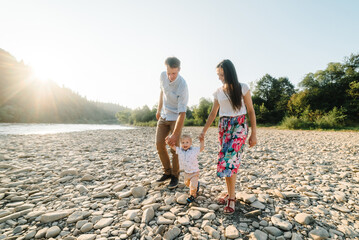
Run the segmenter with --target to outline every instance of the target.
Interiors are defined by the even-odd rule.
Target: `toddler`
[[[190,135],[185,134],[180,138],[180,143],[181,147],[171,146],[172,149],[175,150],[178,155],[180,169],[184,171],[184,182],[186,186],[190,188],[190,197],[186,199],[188,203],[192,203],[195,199],[199,190],[199,186],[200,184],[198,180],[199,178],[199,171],[198,160],[197,158],[198,154],[204,150],[204,139],[200,140],[200,147],[192,147],[192,139]]]

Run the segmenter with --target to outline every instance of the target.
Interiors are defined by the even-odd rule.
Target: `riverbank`
[[[20,239],[43,238],[70,239],[209,239],[229,238],[278,239],[353,239],[359,237],[359,153],[359,132],[295,131],[258,128],[258,146],[246,150],[238,176],[236,213],[231,216],[224,215],[222,206],[216,205],[215,198],[223,191],[224,181],[216,177],[217,128],[211,128],[206,136],[205,151],[199,156],[201,189],[196,204],[189,206],[182,203],[189,190],[182,184],[175,190],[168,190],[166,185],[154,182],[162,173],[154,142],[155,128],[145,127],[131,130],[104,130],[38,135],[4,135],[0,137],[0,239]],[[185,131],[197,136],[202,129],[197,127],[185,127]],[[193,145],[199,144],[197,139]]]

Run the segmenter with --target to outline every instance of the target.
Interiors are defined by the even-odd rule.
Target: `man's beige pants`
[[[166,145],[165,138],[171,133],[172,133],[175,127],[176,121],[166,121],[165,119],[161,118],[160,118],[157,123],[156,136],[156,143],[157,151],[163,167],[164,173],[164,174],[168,175],[172,175],[178,178],[179,176],[179,167],[178,156],[173,149],[171,149],[172,159],[172,166],[171,164]],[[176,146],[179,146],[179,140],[179,136],[176,142]]]

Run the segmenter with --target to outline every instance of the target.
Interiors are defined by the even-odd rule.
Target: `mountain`
[[[117,104],[105,103],[90,101],[67,88],[58,86],[55,82],[51,81],[43,82],[33,78],[30,68],[21,61],[17,61],[11,54],[0,48],[0,122],[38,123],[118,123],[115,114],[126,108]]]

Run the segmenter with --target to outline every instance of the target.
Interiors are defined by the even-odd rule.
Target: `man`
[[[179,167],[178,156],[173,149],[171,149],[172,157],[172,165],[167,151],[166,142],[171,146],[179,146],[179,140],[184,122],[188,103],[188,89],[185,80],[179,75],[180,67],[180,60],[175,57],[170,57],[166,59],[165,64],[167,68],[167,71],[161,73],[160,80],[160,87],[161,89],[158,108],[156,115],[157,120],[158,120],[156,132],[156,146],[163,168],[164,172],[163,176],[156,182],[163,182],[169,180],[171,180],[168,186],[169,189],[177,188],[179,175]]]

